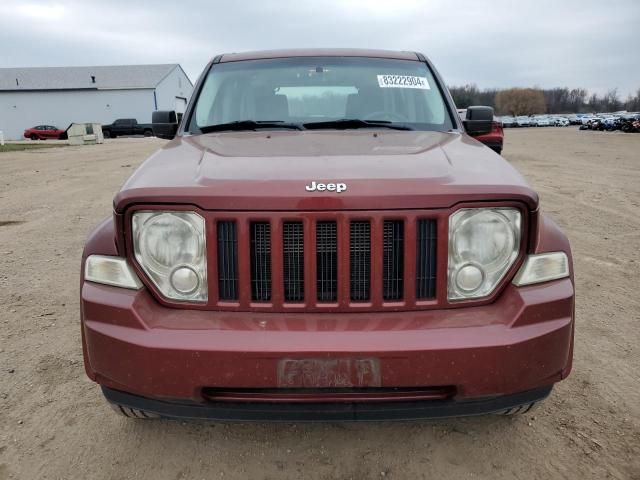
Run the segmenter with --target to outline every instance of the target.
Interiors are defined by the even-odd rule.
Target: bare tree
[[[624,107],[627,111],[634,112],[640,111],[640,89],[638,89],[635,96],[634,97],[631,93],[628,97],[624,105]]]
[[[619,97],[617,89],[612,89],[602,96],[595,93],[591,94],[584,88],[577,88],[559,87],[548,89],[534,89],[517,88],[502,90],[492,88],[480,90],[474,83],[462,86],[451,87],[450,91],[458,108],[466,108],[472,105],[484,105],[494,107],[498,113],[515,115],[546,112],[556,114],[556,113],[611,112],[624,109],[628,111],[640,111],[640,88],[635,94],[630,94],[624,103]]]
[[[613,88],[608,91],[604,98],[603,110],[610,112],[620,110],[622,105],[619,99],[618,95],[617,88]]]
[[[495,101],[497,110],[502,113],[507,113],[515,116],[520,115],[530,115],[534,114],[545,113],[546,109],[544,94],[542,90],[527,88],[514,88],[500,91],[496,95]]]
[[[586,100],[588,93],[586,89],[580,88],[574,88],[569,91],[569,95],[567,109],[567,113],[571,112],[576,113],[580,113],[585,110],[585,106]]]

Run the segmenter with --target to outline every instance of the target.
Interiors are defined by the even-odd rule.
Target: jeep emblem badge
[[[340,193],[347,190],[347,185],[344,183],[320,183],[313,180],[310,185],[305,185],[305,189],[310,192],[319,191],[334,191]]]

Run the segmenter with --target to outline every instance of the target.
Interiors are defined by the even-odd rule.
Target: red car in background
[[[33,140],[61,139],[65,139],[66,131],[58,128],[54,126],[46,125],[40,125],[24,130],[24,137]]]
[[[501,122],[497,121],[494,116],[491,132],[487,134],[477,135],[471,135],[477,140],[486,145],[500,155],[503,149],[504,133]],[[466,120],[466,109],[458,109],[457,111],[462,121]]]

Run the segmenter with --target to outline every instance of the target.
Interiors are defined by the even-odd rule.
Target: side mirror
[[[494,114],[494,110],[492,107],[484,106],[471,106],[467,108],[466,114],[466,118],[463,122],[466,132],[470,135],[481,135],[491,133]]]
[[[174,138],[177,132],[178,126],[177,116],[175,111],[154,111],[152,114],[152,126],[153,132],[156,137],[170,140]]]

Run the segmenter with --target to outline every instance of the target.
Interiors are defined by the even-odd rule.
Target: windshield
[[[188,130],[194,133],[230,130],[269,128],[290,128],[302,129],[393,128],[405,130],[431,130],[446,131],[454,128],[444,100],[432,74],[425,63],[416,61],[354,57],[299,57],[222,63],[214,65],[207,76],[192,115]]]

